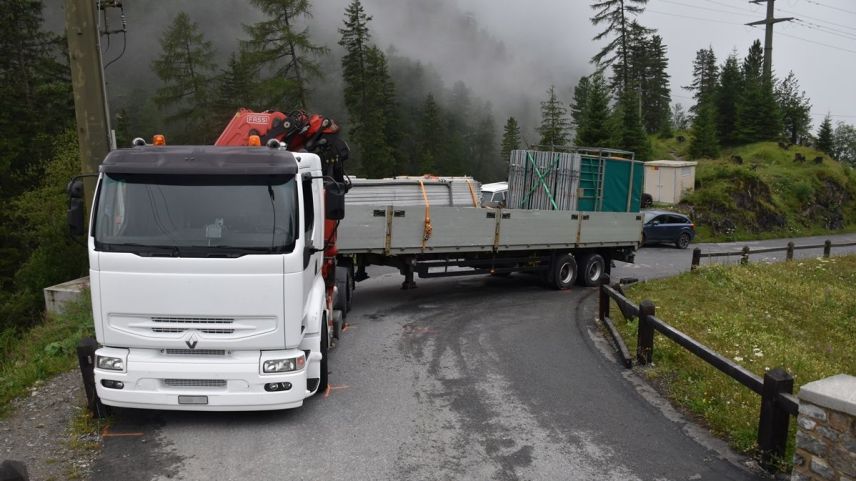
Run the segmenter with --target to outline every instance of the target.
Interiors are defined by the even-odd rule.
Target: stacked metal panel
[[[509,168],[507,208],[516,209],[561,210],[576,210],[580,170],[580,155],[575,153],[547,152],[527,150],[516,150],[511,153]]]
[[[352,186],[346,196],[346,205],[410,206],[421,206],[425,204],[420,180],[424,188],[430,206],[446,206],[473,207],[477,206],[480,193],[480,183],[469,177],[400,177],[381,179],[365,179],[351,177]]]

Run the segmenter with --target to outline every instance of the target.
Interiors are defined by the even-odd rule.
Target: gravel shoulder
[[[20,461],[26,465],[30,479],[40,481],[76,479],[88,479],[90,468],[97,454],[97,450],[86,448],[98,440],[97,436],[72,432],[72,424],[82,411],[85,401],[80,374],[76,369],[32,386],[27,396],[14,400],[12,410],[0,423],[0,459]]]

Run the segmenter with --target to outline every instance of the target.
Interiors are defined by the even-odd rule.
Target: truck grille
[[[227,383],[227,380],[207,379],[164,379],[163,382],[166,386],[173,387],[225,387]]]
[[[210,339],[232,339],[245,338],[276,331],[278,318],[274,316],[216,317],[200,315],[183,316],[167,315],[151,315],[111,314],[109,320],[111,328],[150,338],[173,339],[181,338],[184,333],[195,332],[205,335]]]
[[[159,324],[166,324],[171,327],[151,327],[152,332],[161,333],[182,333],[189,329],[193,329],[208,334],[233,334],[235,329],[214,326],[228,326],[234,322],[233,318],[182,317],[181,317],[152,317],[151,322]],[[186,327],[177,327],[176,324],[188,326]]]
[[[226,350],[216,349],[165,349],[161,351],[168,355],[184,355],[207,356],[226,356]]]

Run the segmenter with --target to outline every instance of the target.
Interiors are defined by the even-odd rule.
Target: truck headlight
[[[305,359],[303,355],[294,358],[266,360],[263,364],[263,373],[277,373],[297,371],[302,369],[305,364]]]
[[[117,371],[124,371],[124,363],[123,359],[115,357],[103,356],[98,355],[96,358],[96,366],[100,369],[110,370]]]

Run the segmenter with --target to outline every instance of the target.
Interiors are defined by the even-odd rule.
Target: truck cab
[[[267,410],[299,407],[307,397],[326,388],[330,309],[322,271],[324,260],[324,188],[320,158],[312,153],[292,153],[280,147],[142,146],[112,151],[101,164],[87,236],[95,331],[98,344],[94,371],[97,394],[104,405],[134,408],[185,410]]]

